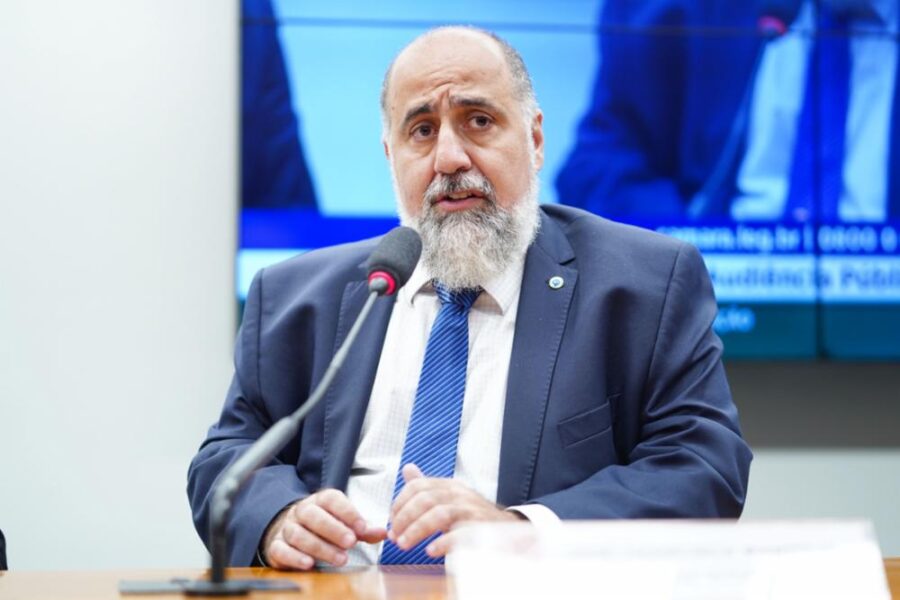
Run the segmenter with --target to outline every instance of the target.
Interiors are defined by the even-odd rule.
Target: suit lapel
[[[377,299],[367,321],[363,326],[343,365],[326,395],[323,440],[322,486],[344,490],[346,486],[362,427],[394,301],[393,297]],[[346,285],[342,299],[335,344],[335,353],[343,342],[368,297],[368,289],[365,281],[355,281]]]
[[[555,222],[542,214],[541,232],[527,254],[517,315],[508,379],[501,445],[497,499],[501,505],[523,504],[529,496],[552,378],[577,278],[577,271],[573,265],[565,265],[574,259],[574,254],[564,234]],[[553,277],[562,277],[563,285],[556,290],[549,284]]]

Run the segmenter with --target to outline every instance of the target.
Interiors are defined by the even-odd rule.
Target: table
[[[243,569],[229,569],[229,577],[241,578],[254,577],[287,577],[302,586],[304,593],[259,592],[243,597],[259,600],[444,600],[450,597],[452,582],[439,571],[432,568],[405,567],[389,568],[374,568],[347,573],[283,573],[261,568]],[[118,582],[123,579],[146,580],[168,579],[173,577],[200,578],[206,570],[89,571],[56,572],[22,571],[0,572],[0,600],[98,600],[128,598],[146,598],[150,600],[184,599],[183,595],[123,596],[118,595]],[[887,558],[884,562],[893,600],[900,600],[900,558]]]
[[[895,600],[900,600],[900,557],[898,557],[885,559],[885,567],[892,598]]]

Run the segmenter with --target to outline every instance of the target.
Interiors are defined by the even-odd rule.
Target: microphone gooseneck
[[[302,420],[322,399],[345,360],[375,301],[380,296],[393,294],[407,282],[417,263],[421,252],[421,240],[415,231],[407,227],[397,227],[384,236],[367,261],[369,296],[347,335],[312,394],[295,412],[278,421],[246,450],[221,476],[212,497],[209,522],[212,569],[209,582],[193,582],[203,588],[202,593],[213,594],[236,593],[224,578],[227,559],[227,533],[228,517],[236,495],[255,470],[269,463],[284,446],[297,435]]]

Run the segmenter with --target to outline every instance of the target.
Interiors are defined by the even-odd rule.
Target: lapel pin
[[[560,276],[552,276],[548,281],[548,286],[554,290],[558,290],[562,288],[565,284],[564,279]]]

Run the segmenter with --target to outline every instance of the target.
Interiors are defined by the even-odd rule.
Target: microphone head
[[[391,295],[406,283],[411,275],[420,257],[422,245],[418,233],[409,227],[401,226],[393,229],[385,235],[370,256],[366,264],[368,274],[369,290],[377,292],[381,295]]]
[[[760,0],[758,8],[758,28],[761,33],[768,38],[776,38],[786,33],[791,24],[796,19],[802,4],[802,0]]]

